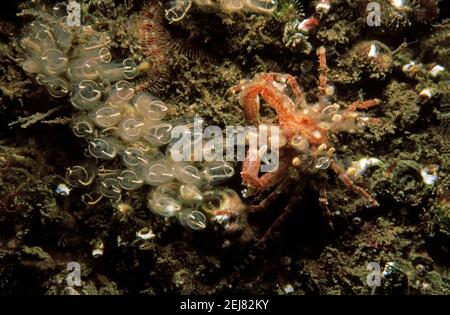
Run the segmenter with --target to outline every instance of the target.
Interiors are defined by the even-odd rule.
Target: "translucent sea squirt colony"
[[[186,162],[175,162],[171,157],[169,148],[177,139],[172,138],[172,129],[178,126],[191,128],[193,120],[188,118],[169,120],[168,115],[169,106],[153,95],[143,92],[138,92],[131,81],[139,72],[139,68],[131,58],[114,60],[109,47],[110,40],[106,33],[98,32],[89,26],[69,27],[64,22],[56,21],[49,23],[33,21],[20,43],[26,57],[22,64],[23,69],[35,78],[38,84],[45,86],[54,98],[69,97],[72,105],[77,110],[72,119],[72,128],[75,135],[86,140],[87,146],[85,154],[89,158],[79,165],[67,169],[66,180],[73,187],[88,188],[92,191],[82,196],[84,202],[90,205],[98,203],[101,199],[106,198],[117,204],[121,200],[123,191],[136,190],[145,185],[154,186],[148,196],[148,207],[155,214],[166,217],[175,217],[185,226],[198,230],[205,228],[208,215],[215,216],[212,211],[220,211],[222,206],[227,206],[227,198],[240,198],[230,189],[214,189],[214,186],[234,176],[234,168],[230,163],[222,161],[213,161],[201,163]],[[59,189],[67,194],[70,189]],[[215,202],[212,209],[211,202],[214,198]]]

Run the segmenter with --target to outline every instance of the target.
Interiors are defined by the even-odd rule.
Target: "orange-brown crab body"
[[[260,107],[259,100],[260,96],[267,102],[269,106],[275,110],[278,116],[278,122],[283,135],[289,140],[292,136],[301,134],[310,139],[310,143],[323,143],[328,142],[327,131],[322,128],[318,127],[316,119],[313,115],[300,112],[296,109],[299,104],[296,103],[303,101],[300,90],[293,76],[283,74],[273,73],[260,73],[255,75],[253,80],[236,86],[231,89],[235,92],[240,92],[240,102],[244,109],[244,113],[247,123],[255,125],[259,125],[259,111]],[[290,84],[297,98],[295,103],[283,90],[287,87],[283,86],[286,81]]]
[[[251,153],[256,153],[249,151],[244,162],[241,174],[243,183],[249,190],[257,193],[281,183],[292,166],[305,172],[312,165],[305,162],[305,156],[316,163],[314,168],[325,168],[330,167],[336,173],[346,186],[365,198],[373,206],[378,206],[377,201],[362,188],[354,184],[343,169],[334,160],[335,149],[330,145],[328,133],[343,130],[354,130],[360,126],[376,120],[362,116],[355,110],[373,107],[381,102],[377,99],[362,101],[356,101],[346,108],[341,110],[339,104],[330,104],[327,93],[328,89],[326,74],[326,65],[325,51],[324,47],[318,48],[319,61],[319,102],[312,105],[307,104],[301,90],[293,76],[285,74],[273,73],[257,73],[252,80],[241,83],[231,88],[231,92],[240,93],[240,102],[243,107],[246,122],[259,127],[260,97],[276,112],[281,135],[285,140],[280,146],[280,158],[278,170],[260,175],[260,158],[250,159]],[[294,99],[288,96],[288,86],[292,92]]]

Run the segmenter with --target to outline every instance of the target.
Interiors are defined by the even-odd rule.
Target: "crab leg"
[[[254,88],[248,88],[252,91],[245,91],[241,92],[240,99],[240,103],[243,107],[245,119],[250,124],[257,126],[259,125],[259,111],[260,107],[259,96],[261,88],[259,86]]]
[[[272,187],[280,182],[283,178],[282,174],[286,172],[287,166],[281,158],[280,160],[278,169],[275,171],[266,173],[260,177],[258,176],[260,169],[260,158],[258,152],[249,150],[247,154],[246,158],[243,164],[243,168],[241,172],[242,182],[247,187],[261,191],[268,188]]]
[[[258,127],[259,123],[260,97],[264,99],[270,107],[274,109],[277,114],[281,124],[286,121],[293,120],[293,115],[296,106],[307,104],[294,76],[275,73],[262,73],[252,82],[243,82],[229,89],[230,92],[237,93],[241,92],[239,101],[244,111],[244,115],[247,122]],[[291,87],[296,98],[294,102],[284,93],[277,89],[275,85],[278,81],[287,81]]]
[[[281,123],[292,118],[291,109],[291,100],[286,96],[280,93],[274,89],[264,88],[260,86],[254,87],[248,87],[248,90],[241,93],[240,103],[241,103],[244,109],[244,115],[247,122],[258,127],[259,123],[259,112],[260,106],[259,97],[261,96],[267,103],[270,107],[274,109],[278,116]]]
[[[381,100],[377,99],[370,99],[372,100],[362,101],[356,101],[351,104],[347,109],[346,111],[349,112],[353,112],[358,109],[366,109],[375,106],[379,105],[381,102]]]
[[[257,205],[254,205],[248,208],[247,211],[249,213],[253,213],[263,211],[273,204],[273,203],[279,196],[288,191],[289,186],[293,183],[293,181],[292,177],[288,176],[286,176],[280,184],[263,200]]]
[[[326,53],[325,48],[322,46],[317,49],[317,54],[319,58],[319,88],[320,92],[319,103],[323,108],[326,104],[326,98],[327,80],[326,73],[327,69],[326,58]]]
[[[294,103],[298,108],[302,108],[306,106],[306,101],[302,92],[294,76],[287,74],[272,73],[268,75],[274,76],[273,77],[277,80],[282,81],[287,81],[292,90],[293,93],[295,97]]]
[[[328,199],[327,197],[325,184],[322,184],[319,190],[319,205],[322,211],[322,215],[326,221],[327,224],[330,228],[332,230],[334,229],[332,220],[331,219],[332,215],[330,210],[328,207]]]
[[[349,177],[345,171],[345,170],[340,167],[333,159],[330,165],[334,172],[337,174],[339,178],[346,186],[347,187],[355,192],[364,198],[369,201],[370,205],[373,207],[378,207],[379,203],[368,193],[362,188],[359,186],[353,183],[353,182]]]
[[[288,202],[283,212],[275,221],[258,242],[258,244],[264,243],[272,237],[274,232],[280,228],[293,212],[295,206],[301,203],[302,197],[301,191],[302,191],[304,187],[304,183],[300,183],[302,184],[298,184]]]
[[[304,108],[306,105],[306,101],[304,96],[297,82],[293,76],[289,75],[288,76],[287,80],[295,96],[295,100],[294,101],[296,105],[299,109]]]

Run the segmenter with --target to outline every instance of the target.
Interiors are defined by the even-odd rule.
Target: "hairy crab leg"
[[[364,198],[369,202],[372,207],[378,207],[379,203],[368,193],[362,188],[354,183],[349,177],[345,171],[345,170],[340,167],[334,160],[332,160],[330,165],[333,170],[338,176],[341,181],[345,184],[345,186],[352,190]]]
[[[240,103],[243,108],[244,112],[244,116],[246,121],[251,124],[257,126],[259,125],[259,110],[260,108],[259,95],[261,91],[261,87],[257,86],[258,87],[249,87],[247,91],[242,91],[240,97]]]
[[[273,237],[274,232],[280,229],[280,228],[293,212],[295,206],[301,203],[302,197],[301,193],[304,187],[304,183],[300,183],[295,188],[292,195],[289,200],[283,212],[275,221],[258,242],[258,244],[262,244],[266,242]]]
[[[263,176],[259,177],[258,176],[260,169],[260,158],[257,151],[251,151],[249,150],[247,154],[246,158],[243,164],[243,168],[241,172],[242,182],[244,185],[251,189],[255,189],[259,191],[272,187],[279,183],[283,177],[281,176],[285,171],[286,167],[280,159],[280,164],[277,170],[273,172],[266,172]]]
[[[381,102],[381,100],[377,99],[370,99],[372,100],[360,101],[356,101],[351,104],[346,110],[348,112],[353,112],[358,109],[366,109],[375,106],[379,105]]]
[[[327,82],[327,78],[326,73],[327,69],[326,58],[326,54],[325,47],[322,46],[317,49],[317,54],[319,58],[319,91],[320,89],[319,103],[322,108],[326,106],[326,102],[327,94],[326,96]]]
[[[240,92],[239,99],[239,104],[243,107],[245,120],[253,125],[258,126],[259,124],[259,107],[260,109],[259,97],[260,91],[262,87],[248,80],[242,80],[240,83],[229,88],[225,94],[231,93],[235,94]]]
[[[294,181],[292,177],[288,176],[285,176],[285,177],[281,183],[263,200],[257,205],[250,206],[247,210],[248,213],[253,213],[262,211],[266,210],[269,206],[271,206],[278,197],[288,191],[288,189]]]
[[[329,202],[326,193],[326,189],[325,184],[322,184],[319,190],[319,205],[322,211],[322,215],[326,221],[327,224],[330,228],[332,231],[334,228],[333,223],[331,219],[332,215],[330,210],[328,207]]]
[[[276,80],[278,81],[287,82],[291,88],[293,93],[295,97],[294,103],[297,108],[302,108],[306,106],[306,101],[304,96],[294,76],[287,74],[276,73],[272,73],[268,75],[270,75]],[[295,111],[295,108],[291,109]]]
[[[229,89],[229,92],[236,93],[240,93],[240,97],[239,101],[244,111],[245,121],[258,127],[259,123],[260,97],[261,97],[266,101],[268,105],[276,111],[280,123],[292,119],[292,114],[295,110],[295,103],[284,93],[280,91],[273,85],[277,76],[282,76],[286,78],[286,76],[284,75],[273,73],[261,73],[259,77],[251,82],[238,84]],[[304,99],[298,86],[295,81],[295,79],[291,76],[290,81],[295,82],[296,83],[290,83],[296,91],[296,98],[300,98],[300,102],[304,102]]]
[[[306,105],[306,101],[304,96],[295,78],[291,75],[287,75],[287,80],[295,96],[295,100],[294,101],[296,105],[299,109],[304,108]]]
[[[287,95],[279,91],[274,88],[262,88],[260,93],[264,100],[267,102],[268,106],[275,110],[278,117],[278,121],[281,126],[287,121],[294,121],[295,104],[292,101]]]

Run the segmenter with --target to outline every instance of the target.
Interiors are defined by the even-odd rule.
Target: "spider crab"
[[[247,209],[249,213],[263,210],[273,203],[279,195],[290,191],[290,198],[284,211],[259,241],[263,242],[271,236],[271,232],[284,222],[301,197],[301,192],[307,179],[299,177],[322,169],[331,168],[338,176],[345,186],[357,193],[368,202],[370,206],[377,207],[378,203],[367,191],[353,182],[345,171],[334,159],[335,149],[330,142],[328,133],[343,130],[352,131],[368,123],[377,123],[377,119],[361,115],[357,110],[369,108],[379,104],[381,100],[375,99],[353,102],[347,108],[343,109],[336,103],[330,104],[329,97],[331,88],[327,85],[326,69],[327,71],[325,48],[321,46],[317,51],[319,62],[319,94],[318,103],[308,105],[298,84],[293,76],[287,74],[273,73],[257,73],[252,80],[240,83],[229,90],[234,93],[239,93],[240,102],[243,107],[246,122],[255,126],[260,126],[259,112],[260,108],[259,101],[261,97],[276,113],[282,141],[279,142],[279,162],[277,170],[260,175],[261,160],[258,153],[248,151],[241,171],[242,181],[248,191],[254,194],[276,187],[262,202]],[[325,215],[330,216],[327,206],[326,192],[324,186],[320,190],[320,203]],[[293,95],[293,99],[288,96],[289,89]],[[252,155],[258,157],[250,159]]]

